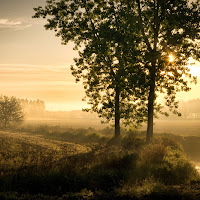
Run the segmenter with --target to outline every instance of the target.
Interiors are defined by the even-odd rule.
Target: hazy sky
[[[0,94],[9,95],[13,95],[20,98],[34,99],[38,98],[45,101],[47,109],[52,110],[74,110],[81,109],[83,106],[82,98],[84,95],[84,91],[81,84],[76,84],[73,76],[71,75],[70,66],[73,62],[73,58],[76,57],[77,53],[73,51],[73,43],[66,46],[62,45],[61,44],[60,38],[56,38],[53,31],[46,31],[43,26],[46,20],[38,19],[32,19],[32,15],[34,14],[33,8],[44,4],[46,0],[0,0]],[[200,97],[199,89],[200,83],[198,85],[194,86],[191,92],[185,94],[181,93],[178,98],[187,100]],[[200,63],[192,66],[193,73],[200,77]]]
[[[73,50],[73,44],[69,44],[68,46],[61,45],[60,39],[54,36],[54,32],[46,31],[43,26],[46,20],[36,19],[32,19],[32,15],[34,14],[33,8],[44,4],[45,0],[0,0],[0,94],[13,95],[21,98],[34,99],[38,98],[45,101],[47,109],[56,110],[56,109],[61,110],[61,109],[68,110],[81,109],[83,104],[81,99],[84,95],[84,91],[81,84],[76,84],[74,78],[71,74],[70,67],[76,54]]]

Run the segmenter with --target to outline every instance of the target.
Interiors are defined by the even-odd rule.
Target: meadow
[[[113,129],[109,127],[102,127],[102,129],[88,128],[72,128],[65,125],[40,123],[40,124],[29,123],[14,129],[0,131],[0,199],[5,200],[17,199],[21,200],[30,199],[57,199],[61,200],[68,199],[100,199],[122,199],[126,200],[131,199],[196,199],[200,198],[200,177],[198,172],[195,167],[200,161],[198,154],[200,147],[200,136],[196,135],[191,135],[181,132],[182,134],[157,133],[153,141],[150,145],[145,144],[145,131],[122,131],[122,137],[117,139],[113,139]]]
[[[80,118],[76,117],[77,118],[71,118],[63,119],[65,118],[59,119],[55,119],[49,118],[51,119],[45,118],[34,118],[26,120],[23,126],[27,127],[30,126],[34,127],[43,126],[55,126],[65,128],[79,128],[86,129],[90,127],[94,129],[103,129],[111,126],[108,124],[101,124],[101,121],[97,118],[83,118],[85,117]],[[170,133],[183,136],[200,136],[200,121],[199,119],[195,119],[181,120],[183,119],[177,120],[161,120],[159,119],[154,121],[154,129],[156,134],[159,133]],[[138,130],[142,131],[146,131],[146,124],[143,124],[141,128]]]

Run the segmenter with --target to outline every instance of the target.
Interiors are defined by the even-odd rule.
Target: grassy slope
[[[89,134],[81,130],[78,135],[72,131],[59,133],[51,133],[45,134],[45,130],[41,131],[36,131],[31,134],[15,132],[7,132],[1,131],[0,134],[0,199],[58,199],[58,195],[62,199],[164,199],[174,198],[179,199],[197,199],[199,196],[199,181],[198,176],[193,166],[183,155],[180,147],[174,139],[168,137],[157,139],[152,145],[144,146],[144,140],[134,137],[130,137],[118,140],[109,140],[96,134]]]

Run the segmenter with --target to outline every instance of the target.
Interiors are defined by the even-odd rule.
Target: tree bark
[[[155,92],[155,65],[152,65],[152,69],[150,71],[151,80],[150,83],[150,87],[148,101],[148,117],[147,130],[147,134],[146,141],[148,144],[151,140],[153,136],[153,122],[154,108]]]
[[[120,118],[119,103],[119,95],[120,93],[119,88],[120,87],[116,86],[115,91],[115,137],[119,137],[120,135]]]
[[[150,72],[150,85],[148,101],[148,118],[147,129],[147,133],[146,142],[149,143],[153,137],[153,123],[154,109],[155,91],[156,74],[156,70],[157,52],[158,34],[160,25],[159,20],[158,14],[159,6],[159,2],[155,0],[154,1],[154,44],[153,51],[150,52],[152,52],[151,65],[149,72]]]

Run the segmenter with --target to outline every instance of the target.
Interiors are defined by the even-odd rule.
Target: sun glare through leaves
[[[174,57],[171,53],[169,56],[169,62],[173,62],[175,58]]]

